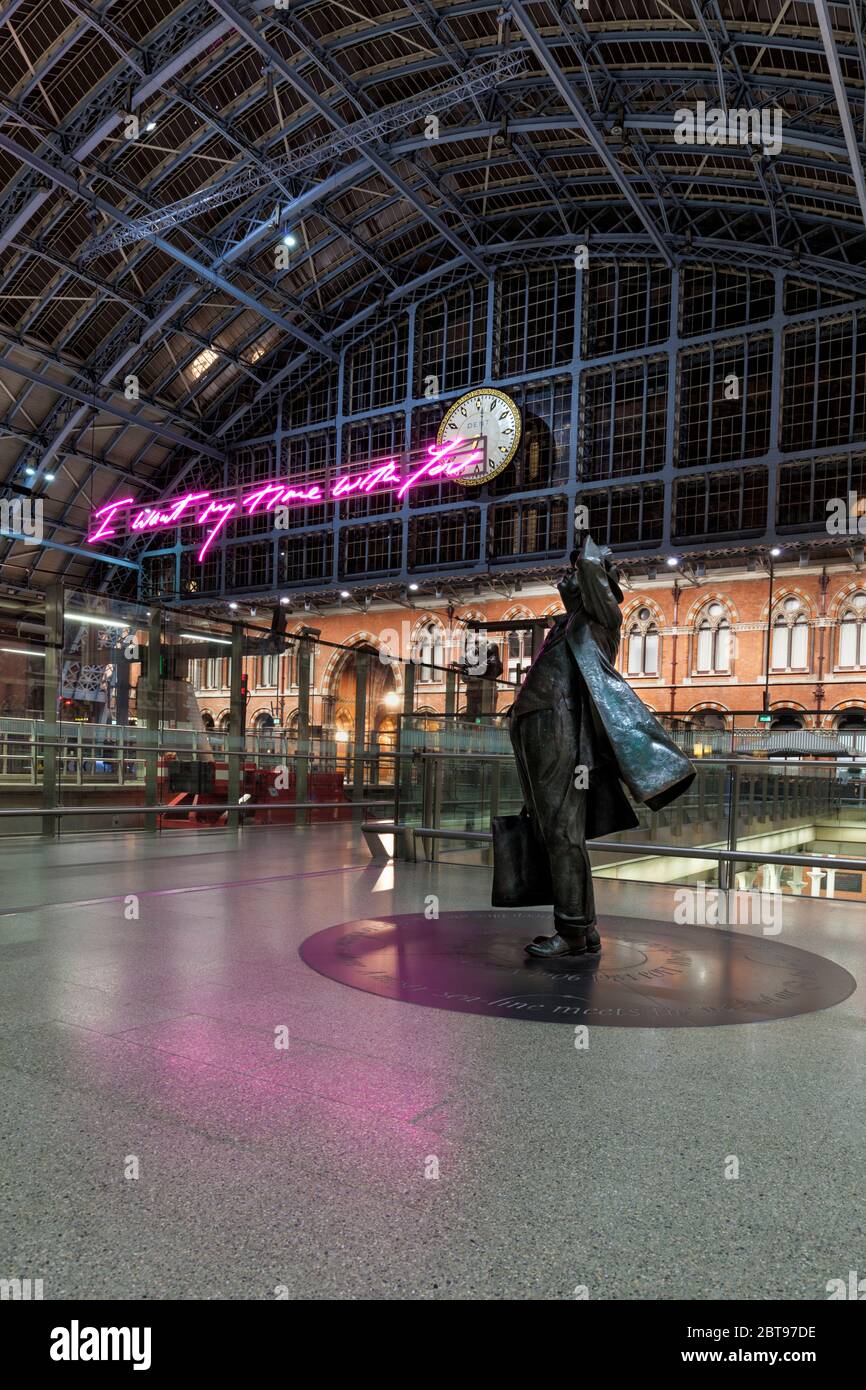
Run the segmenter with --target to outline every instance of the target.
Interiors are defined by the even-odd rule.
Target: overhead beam
[[[212,268],[201,263],[156,235],[149,235],[149,241],[195,274],[207,280],[217,288],[297,339],[310,349],[331,360],[334,356],[321,342],[235,285]],[[80,198],[108,217],[125,226],[132,227],[134,221],[119,209],[93,193],[64,171],[0,132],[0,148],[32,168],[75,197]]]
[[[317,93],[315,89],[300,76],[267,41],[261,32],[227,0],[208,0],[213,8],[227,20],[256,48],[277,74],[292,86],[306,101],[338,130],[345,133],[350,127],[334,108]],[[448,225],[396,172],[369,144],[359,141],[358,147],[367,162],[400,192],[401,196],[425,216],[443,237],[451,243],[480,274],[488,275],[488,269],[479,255],[462,240]]]
[[[866,225],[866,184],[861,157],[846,92],[829,11],[828,0],[813,0],[844,136],[853,178],[864,222]],[[853,16],[853,23],[857,23],[856,12]]]
[[[87,393],[5,358],[0,365],[0,369],[14,374],[36,385],[50,389],[100,413],[107,414],[121,420],[129,426],[143,429],[151,434],[199,452],[219,462],[225,462],[224,454],[160,422],[147,420],[99,398],[92,393]]]
[[[14,531],[10,531],[3,533],[9,540],[26,542],[33,550],[48,549],[55,550],[88,560],[137,571],[141,568],[138,563],[78,547],[68,545],[52,540],[43,540],[35,547],[33,543],[33,538]]]
[[[623,197],[644,226],[666,263],[673,267],[674,258],[663,235],[641,200],[632,190],[619,165],[596,128],[589,114],[572,89],[557,60],[529,17],[520,0],[509,0],[508,8],[515,18],[529,45],[557,92],[565,103],[588,142],[605,165]]]

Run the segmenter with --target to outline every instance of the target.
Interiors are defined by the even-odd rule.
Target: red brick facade
[[[718,573],[693,582],[670,570],[652,580],[635,579],[625,593],[620,667],[648,705],[661,714],[692,719],[704,712],[739,713],[738,725],[751,726],[763,704],[769,596],[768,575],[744,570]],[[835,728],[840,716],[866,710],[866,626],[866,577],[845,566],[808,569],[780,564],[775,572],[769,693],[771,713],[799,715],[805,727]],[[428,622],[437,626],[444,646],[432,652],[438,666],[459,658],[459,649],[448,643],[448,632],[460,634],[468,617],[489,622],[557,613],[561,606],[555,590],[536,588],[507,598],[489,591],[456,608],[450,621],[445,601],[406,607],[307,615],[328,642],[379,648],[384,638],[402,657],[418,651],[418,633]],[[354,722],[354,670],[351,656],[321,644],[317,649],[313,674],[312,723],[318,728],[352,730]],[[279,672],[248,661],[248,728],[273,720],[278,727],[290,727],[298,703],[291,656],[282,657]],[[389,729],[402,703],[402,670],[374,661],[367,720],[369,730]],[[416,667],[415,709],[440,712],[445,709],[445,675]],[[202,713],[219,727],[227,718],[228,689],[203,689],[201,666],[195,683]],[[506,709],[514,695],[504,687],[498,695],[498,709]],[[522,654],[512,653],[512,666],[529,658],[528,635]],[[492,639],[499,642],[507,672],[507,634]],[[287,630],[298,631],[303,623],[292,614]],[[465,687],[460,686],[458,709],[465,701]]]

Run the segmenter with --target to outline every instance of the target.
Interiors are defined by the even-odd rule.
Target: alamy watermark
[[[850,491],[845,498],[839,497],[828,499],[825,505],[827,514],[826,529],[829,535],[866,536],[866,497],[860,498],[856,492]]]
[[[40,545],[44,539],[43,499],[15,498],[0,500],[0,534],[20,540],[29,545]]]
[[[747,925],[760,926],[763,934],[768,936],[779,935],[782,930],[783,894],[776,892],[763,892],[757,889],[743,890],[727,890],[710,887],[703,882],[696,885],[678,888],[674,895],[674,920],[677,924],[727,927]]]
[[[748,108],[708,108],[705,101],[699,101],[694,108],[680,108],[675,113],[674,141],[679,145],[749,145],[761,148],[766,156],[778,155],[782,148],[782,126],[783,112],[780,107]]]

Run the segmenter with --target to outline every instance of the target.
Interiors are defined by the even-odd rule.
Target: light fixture
[[[349,741],[349,733],[346,731],[341,729],[336,731],[335,736],[335,742],[343,744],[347,744]]]
[[[0,647],[0,652],[5,653],[24,655],[30,657],[37,657],[45,659],[46,653],[38,650],[8,647]]]
[[[230,639],[216,637],[212,635],[192,632],[179,632],[179,636],[188,640],[212,643],[230,646],[233,644]]]
[[[395,691],[391,691],[386,693],[383,700],[385,706],[392,709],[399,707],[400,703],[400,695]]]
[[[770,551],[771,557],[778,557],[782,553],[780,547],[773,547]]]
[[[24,471],[25,471],[25,475],[31,477],[36,475],[36,469],[32,466],[27,466]]]
[[[237,610],[238,606],[237,602],[231,601],[228,606],[233,611]]]
[[[48,472],[44,476],[45,482],[53,482],[55,479],[55,474]]]
[[[416,593],[419,589],[419,584],[413,582],[408,585],[409,590]]]
[[[146,123],[145,128],[145,133],[151,133],[156,130],[157,124],[155,120],[151,119]]]
[[[290,248],[291,248],[297,245],[297,238],[293,232],[287,232],[281,237],[282,244]]]
[[[290,598],[283,596],[280,600],[281,605],[285,606],[289,606],[291,602]]]
[[[104,628],[113,628],[126,630],[135,625],[129,621],[119,621],[92,615],[84,614],[69,610],[64,612],[64,619],[68,621],[74,621],[89,625],[93,625]]]
[[[679,565],[679,560],[676,556],[672,556],[667,558],[666,563],[668,567],[674,568]]]
[[[340,597],[343,599],[348,599],[350,596],[350,592],[346,590],[340,590]]]

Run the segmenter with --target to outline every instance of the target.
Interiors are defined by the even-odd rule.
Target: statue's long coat
[[[657,811],[681,795],[693,781],[696,773],[689,759],[671,740],[653,714],[615,668],[622,615],[607,574],[601,552],[591,539],[587,540],[576,571],[584,607],[572,615],[567,626],[566,640],[578,672],[583,715],[590,718],[592,729],[593,763],[590,772],[586,835],[588,840],[635,827],[639,822],[617,779],[623,782],[635,800]]]

